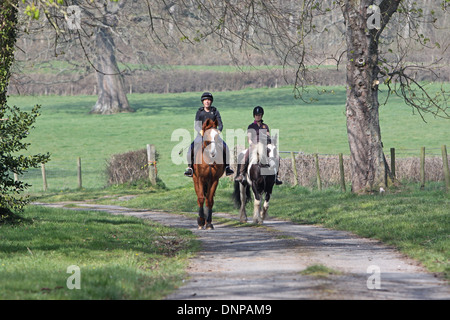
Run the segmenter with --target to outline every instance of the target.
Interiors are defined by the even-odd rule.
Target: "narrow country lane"
[[[128,215],[151,220],[173,227],[189,229],[197,235],[202,244],[202,249],[196,257],[191,260],[185,284],[166,299],[225,300],[280,299],[346,299],[450,299],[450,286],[443,280],[428,272],[415,261],[377,241],[361,238],[347,232],[306,225],[297,225],[289,222],[273,219],[266,221],[262,227],[241,226],[231,223],[220,223],[215,220],[215,230],[196,230],[196,215],[180,215],[155,211],[136,210],[117,206],[71,202],[76,207],[66,208],[72,210],[100,210],[115,214]],[[315,265],[325,266],[336,272],[318,277],[301,273],[304,269]],[[237,220],[238,218],[225,213],[214,213],[214,217],[227,218],[223,221]],[[35,204],[61,208],[69,203],[44,204]]]

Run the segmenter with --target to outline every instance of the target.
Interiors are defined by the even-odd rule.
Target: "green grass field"
[[[243,72],[250,72],[257,71],[290,69],[294,70],[294,68],[280,65],[247,66],[240,66],[240,67],[229,65],[154,65],[122,63],[118,63],[118,66],[121,71],[127,70],[163,70],[167,71],[178,70],[208,72],[224,72],[228,73]],[[61,74],[61,70],[66,70],[62,73],[80,73],[81,71],[77,69],[74,65],[66,61],[45,61],[47,62],[37,63],[33,62],[29,63],[18,62],[18,64],[25,74]],[[337,67],[330,65],[322,65],[318,66],[311,66],[312,69],[316,68],[325,69],[334,69]]]
[[[147,144],[155,144],[160,157],[157,167],[159,176],[169,189],[191,183],[183,174],[186,164],[175,164],[172,160],[172,150],[177,156],[182,139],[177,135],[172,142],[172,133],[178,129],[184,129],[194,138],[193,124],[195,113],[200,104],[200,93],[183,93],[179,94],[129,94],[129,102],[137,112],[107,116],[90,115],[89,111],[96,101],[96,96],[82,96],[64,97],[58,96],[10,97],[9,103],[27,110],[35,104],[42,104],[42,116],[38,118],[35,129],[31,131],[28,140],[31,144],[29,153],[51,152],[51,161],[47,164],[48,188],[53,191],[77,188],[76,158],[81,156],[83,172],[83,186],[87,188],[97,188],[105,186],[106,178],[104,174],[105,162],[112,154],[145,148]],[[252,110],[257,104],[265,108],[264,119],[272,131],[279,130],[279,150],[326,154],[349,153],[346,131],[345,106],[345,90],[340,87],[330,87],[324,88],[330,93],[317,95],[315,89],[305,96],[306,102],[315,97],[318,101],[307,103],[294,98],[292,87],[251,89],[234,92],[214,92],[214,105],[219,108],[224,124],[224,138],[230,146],[238,142],[227,139],[227,130],[245,129],[252,120]],[[426,116],[426,124],[397,98],[393,97],[387,105],[381,106],[380,119],[383,141],[387,153],[390,147],[417,150],[418,157],[422,146],[439,155],[441,144],[450,145],[450,127],[447,120]],[[36,192],[42,190],[42,181],[40,169],[31,171],[24,179],[34,185],[29,191]]]

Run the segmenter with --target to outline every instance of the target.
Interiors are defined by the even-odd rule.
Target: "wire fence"
[[[279,152],[285,155],[289,153],[290,157],[281,159],[280,168],[280,178],[292,185],[299,185],[314,188],[319,188],[340,185],[345,188],[345,184],[349,184],[351,180],[350,156],[346,155],[320,154],[307,154],[302,152],[286,151]],[[439,148],[434,148],[406,149],[402,148],[398,149],[391,148],[389,154],[386,154],[386,161],[392,173],[398,181],[420,182],[423,187],[427,181],[445,181],[448,189],[450,186],[450,179],[448,171],[450,164],[447,156],[446,145]]]
[[[280,151],[280,168],[279,177],[287,184],[321,189],[333,186],[341,186],[349,185],[351,178],[351,167],[349,155],[325,154],[321,153],[309,154],[299,151]],[[108,184],[107,159],[99,160],[75,158],[71,162],[64,159],[56,159],[49,162],[40,168],[31,169],[23,175],[16,178],[32,185],[26,190],[32,194],[48,190],[57,191],[70,190],[80,188],[103,188]],[[411,149],[397,148],[394,152],[386,153],[386,160],[396,179],[400,181],[418,182],[422,185],[430,181],[446,181],[446,171],[450,165],[447,157],[447,167],[443,161],[446,156],[446,145],[441,148],[425,148]],[[137,170],[145,166],[141,163],[136,163]],[[185,179],[181,172],[178,179]],[[232,166],[236,170],[236,160]],[[172,172],[166,176],[173,177]],[[147,163],[155,162],[154,158]]]
[[[54,191],[59,190],[59,191],[75,189],[82,187],[97,188],[105,187],[106,175],[104,166],[105,160],[101,163],[90,161],[85,161],[81,158],[76,158],[71,161],[63,160],[52,160],[38,168],[29,169],[26,173],[17,178],[31,185],[26,190],[31,193],[52,190]],[[81,165],[78,165],[78,159],[80,159]]]

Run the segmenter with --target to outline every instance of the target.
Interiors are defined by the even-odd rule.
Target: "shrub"
[[[125,153],[112,155],[110,159],[107,161],[106,168],[106,172],[108,179],[108,185],[132,184],[142,181],[148,180],[149,176],[149,170],[147,154],[147,150],[145,148],[140,150],[127,152]],[[158,160],[160,154],[156,153],[156,160]]]

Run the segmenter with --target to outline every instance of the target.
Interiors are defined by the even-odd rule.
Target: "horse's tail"
[[[240,208],[241,204],[240,190],[239,186],[240,182],[235,181],[234,184],[234,190],[232,194],[232,198],[235,206],[236,208]]]
[[[235,206],[236,208],[240,208],[241,204],[240,190],[239,186],[240,182],[234,181],[234,190],[232,194],[232,198]],[[238,162],[236,172],[236,177],[239,175],[240,171],[241,165],[238,160]]]
[[[235,206],[238,210],[240,208],[242,204],[242,200],[240,194],[240,187],[241,183],[235,181],[234,184],[234,190],[232,196],[234,203]],[[250,187],[249,183],[248,185],[247,183],[245,187],[246,197],[246,203],[252,201]]]
[[[242,204],[242,201],[240,191],[240,187],[241,183],[236,181],[234,181],[234,190],[232,194],[232,198],[235,206],[236,208],[240,208]],[[245,188],[246,196],[246,202],[247,204],[250,200],[251,202],[250,184],[246,184]],[[236,176],[238,176],[240,171],[240,166],[243,164],[238,163],[236,172]]]

